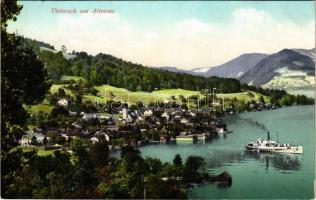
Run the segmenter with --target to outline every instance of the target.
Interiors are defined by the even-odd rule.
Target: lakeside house
[[[176,136],[176,140],[177,142],[181,141],[179,142],[184,141],[188,141],[190,142],[197,141],[197,137],[196,135],[185,132],[181,132],[179,136]]]
[[[44,134],[38,132],[30,131],[26,131],[26,135],[23,135],[19,142],[22,146],[26,146],[38,144],[43,145],[44,143],[45,137],[48,140],[45,136]]]

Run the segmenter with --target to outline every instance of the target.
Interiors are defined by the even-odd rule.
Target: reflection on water
[[[260,153],[253,151],[245,151],[245,156],[256,160],[260,162],[265,163],[267,171],[271,167],[273,167],[280,170],[291,170],[295,171],[300,170],[301,163],[300,165],[300,163],[301,155],[289,154],[279,154],[273,153],[275,154],[269,153]]]
[[[264,153],[260,153],[253,151],[226,151],[214,150],[207,155],[209,155],[206,159],[207,166],[210,171],[215,168],[226,166],[230,166],[234,163],[241,163],[255,161],[265,164],[264,166],[266,170],[272,169],[273,168],[277,170],[295,171],[300,170],[301,164],[301,159],[302,159],[301,155],[291,154]]]
[[[211,152],[209,152],[209,156],[206,159],[207,167],[213,169],[211,168],[216,168],[220,167],[234,163],[241,162],[244,160],[243,153],[244,152],[236,151],[227,151],[215,150]]]

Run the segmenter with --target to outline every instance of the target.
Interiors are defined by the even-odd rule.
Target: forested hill
[[[80,76],[84,78],[94,85],[108,84],[116,87],[125,88],[131,91],[152,91],[156,89],[165,89],[178,88],[190,90],[200,90],[208,88],[210,89],[215,87],[222,93],[240,92],[241,88],[241,84],[238,80],[229,78],[207,77],[198,76],[187,74],[166,71],[148,67],[123,60],[107,54],[100,53],[95,56],[89,55],[85,52],[71,52],[73,58],[69,59],[66,59],[62,52],[58,52],[48,51],[42,48],[39,50],[42,46],[43,42],[35,42],[35,40],[26,39],[28,44],[32,44],[32,48],[35,48],[39,57],[45,64],[50,76],[55,82],[59,82],[61,75],[73,75]],[[54,47],[45,43],[47,49],[54,49]]]
[[[26,44],[27,45],[33,48],[34,49],[36,50],[34,51],[38,51],[40,47],[43,47],[48,49],[55,50],[55,47],[54,46],[42,41],[38,41],[33,39],[25,38],[23,38],[23,39]]]
[[[122,87],[132,91],[153,91],[156,87],[157,89],[168,88],[179,88],[191,90],[201,90],[201,89],[217,87],[222,92],[236,92],[240,91],[240,84],[238,80],[232,79],[227,79],[214,77],[208,78],[186,74],[165,71],[142,66],[142,65],[131,63],[106,54],[99,54],[93,57],[89,56],[83,52],[75,54],[74,63],[84,63],[86,70],[81,70],[81,75],[94,84],[102,84],[106,83],[118,87]]]

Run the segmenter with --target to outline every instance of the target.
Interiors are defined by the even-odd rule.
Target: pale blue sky
[[[182,2],[178,1],[162,2],[149,1],[145,2],[129,1],[125,2],[67,1],[55,2],[35,1],[22,1],[23,9],[16,22],[9,24],[9,31],[18,30],[18,33],[33,38],[50,42],[58,48],[64,43],[70,50],[82,50],[94,54],[101,51],[107,53],[133,61],[153,66],[176,66],[184,68],[203,67],[215,65],[244,52],[251,51],[269,53],[286,48],[312,48],[315,40],[310,36],[315,33],[314,26],[315,13],[313,1],[270,2],[228,1],[202,1]],[[79,14],[54,14],[50,12],[52,8],[72,9],[70,8],[94,10],[94,8],[113,9],[116,14],[101,14],[84,17]],[[271,41],[270,47],[266,42]],[[175,55],[174,51],[179,52]]]

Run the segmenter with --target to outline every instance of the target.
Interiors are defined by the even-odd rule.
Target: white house
[[[164,112],[162,115],[162,117],[167,119],[168,120],[169,119],[169,115],[166,113],[168,112]]]
[[[28,131],[26,135],[23,135],[21,139],[19,141],[20,144],[24,146],[27,146],[31,144],[32,142],[33,137],[35,137],[36,143],[41,144],[43,144],[45,136],[46,135],[44,135],[40,133],[35,133],[32,131]]]
[[[99,142],[99,139],[97,137],[93,137],[89,140],[91,140],[93,144],[95,144]]]
[[[97,136],[104,136],[104,137],[106,141],[110,141],[110,138],[108,134],[103,131],[98,131],[94,134]]]
[[[191,117],[195,117],[197,115],[191,111],[190,110],[189,114]]]
[[[147,110],[144,112],[144,116],[145,116],[149,117],[153,115],[153,114],[152,110]]]
[[[100,121],[100,114],[98,113],[86,113],[82,112],[80,113],[81,115],[83,120],[88,121],[96,119]]]
[[[123,108],[122,111],[122,116],[124,120],[128,118],[129,117],[127,108]]]
[[[68,106],[68,101],[67,100],[63,98],[64,99],[60,99],[57,103],[58,103],[58,105],[62,106],[66,106],[64,107]]]
[[[179,121],[184,124],[185,124],[189,122],[186,118],[183,118]]]

